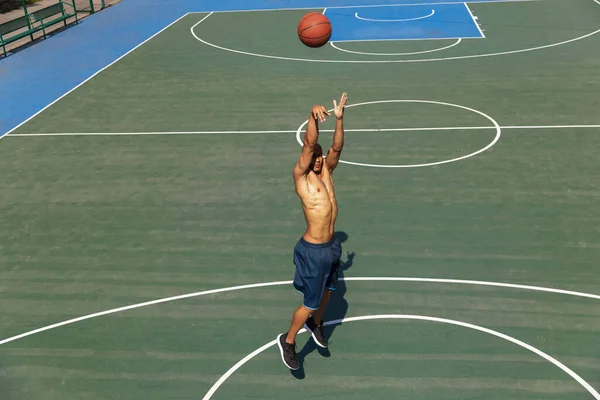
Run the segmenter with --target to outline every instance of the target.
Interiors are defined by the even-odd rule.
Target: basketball
[[[332,32],[332,27],[328,18],[323,14],[316,12],[312,12],[305,14],[298,24],[298,36],[301,42],[307,46],[315,48],[325,45],[330,39]]]

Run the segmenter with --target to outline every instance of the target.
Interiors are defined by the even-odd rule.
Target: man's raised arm
[[[326,157],[325,162],[330,170],[333,171],[338,164],[344,143],[344,137],[343,116],[347,99],[347,94],[343,93],[338,105],[334,99],[334,114],[336,118],[336,125],[334,133],[333,142],[332,146],[329,149]]]
[[[308,122],[304,138],[302,150],[297,163],[294,168],[293,173],[294,179],[296,180],[302,176],[307,174],[313,160],[314,150],[317,143],[319,134],[318,123],[320,121],[325,121],[325,115],[329,116],[331,114],[322,106],[317,105],[312,108]]]

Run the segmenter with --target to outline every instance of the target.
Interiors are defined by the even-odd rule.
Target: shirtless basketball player
[[[343,116],[348,94],[343,93],[339,102],[333,101],[336,121],[333,143],[324,159],[321,147],[318,143],[318,122],[325,122],[325,116],[331,115],[324,106],[317,105],[312,108],[305,134],[302,150],[298,161],[293,170],[296,194],[300,197],[307,225],[306,231],[297,243],[294,250],[294,263],[296,267],[293,285],[304,296],[303,303],[294,312],[288,332],[278,335],[277,340],[283,362],[289,368],[296,371],[299,367],[296,355],[296,335],[303,326],[310,332],[316,344],[321,347],[327,347],[327,341],[322,330],[322,318],[338,279],[338,271],[341,253],[341,244],[334,236],[334,226],[338,211],[332,176],[334,170],[338,164],[344,141]]]

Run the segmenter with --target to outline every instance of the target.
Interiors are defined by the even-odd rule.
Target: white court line
[[[479,31],[482,38],[485,38],[485,36],[477,20],[468,6],[466,2],[464,3],[463,3],[465,7],[469,13],[474,23]]]
[[[501,128],[504,129],[557,129],[578,128],[600,128],[600,125],[557,125],[541,126],[537,126],[533,125],[535,126],[506,126]]]
[[[15,341],[35,334],[85,320],[115,313],[157,304],[206,295],[262,287],[287,285],[292,283],[292,280],[285,281],[267,282],[222,288],[192,293],[159,299],[117,308],[86,315],[49,325],[14,336],[0,340],[0,345]],[[340,281],[367,281],[410,282],[440,283],[453,284],[462,284],[480,286],[499,287],[534,291],[568,295],[593,299],[600,300],[600,295],[574,291],[535,286],[485,281],[433,278],[387,277],[341,277]]]
[[[426,321],[434,322],[459,326],[478,331],[503,339],[524,348],[548,361],[560,369],[571,377],[589,392],[595,399],[600,400],[600,394],[586,381],[580,376],[565,365],[551,356],[535,347],[513,337],[494,330],[473,324],[456,320],[420,315],[394,314],[381,314],[377,315],[371,315],[351,317],[324,322],[323,326],[335,325],[349,322],[358,321],[388,319],[402,319]],[[239,361],[217,380],[201,400],[210,400],[214,394],[231,375],[254,357],[271,347],[277,345],[277,339],[269,342],[246,356]],[[307,329],[300,329],[299,334],[305,333]]]
[[[88,133],[84,132],[62,133],[35,133],[11,134],[10,137],[32,137],[55,136],[128,136],[157,135],[208,135],[231,134],[295,134],[298,130],[272,130],[268,131],[209,131],[165,132],[92,132]],[[385,128],[345,129],[345,132],[407,132],[428,131],[481,130],[490,130],[497,129],[493,126],[466,126],[462,127],[426,127],[404,128]],[[546,126],[500,126],[501,130],[512,129],[534,130],[537,129],[599,129],[600,125],[550,125]],[[327,129],[321,129],[320,133],[331,133],[335,130]]]
[[[338,6],[330,6],[329,9],[350,9],[361,8],[384,7],[405,7],[429,5],[431,6],[440,5],[450,5],[463,4],[465,1],[441,1],[439,2],[403,3],[389,4],[358,5]],[[278,11],[287,11],[306,10],[319,9],[322,7],[296,7],[292,8],[280,8],[258,9],[241,9],[231,10],[209,11],[194,11],[188,13],[190,14],[204,14],[208,12],[223,13],[261,12]],[[465,0],[469,3],[474,4],[499,3],[515,3],[526,2],[543,1],[541,0]]]
[[[131,49],[104,67],[97,71],[86,79],[72,88],[62,95],[25,120],[20,123],[5,133],[0,135],[0,139],[8,135],[22,126],[34,118],[57,102],[96,76],[100,73],[119,61],[129,54],[173,25],[182,19],[190,13],[186,13],[157,32],[151,36],[135,46]]]
[[[384,53],[364,52],[354,51],[341,48],[335,45],[335,43],[330,41],[330,45],[337,50],[344,52],[355,54],[365,55],[380,56],[388,56],[409,55],[413,55],[430,53],[445,50],[453,47],[461,43],[462,39],[460,38],[453,43],[449,45],[443,47],[427,50],[414,52],[396,53]]]
[[[390,38],[372,39],[354,39],[340,40],[336,40],[335,43],[358,43],[381,42],[401,42],[424,41],[433,41],[448,40],[467,39],[471,40],[484,39],[480,37],[453,37],[449,36],[447,37],[423,38],[405,38],[399,39],[395,38],[389,39]]]
[[[486,151],[494,145],[501,138],[501,127],[495,119],[481,111],[457,104],[427,100],[419,100],[399,99],[393,100],[382,100],[350,104],[346,104],[346,108],[356,107],[366,105],[393,103],[407,103],[432,104],[457,108],[478,114],[490,121],[496,131],[496,134],[490,143],[484,147],[474,152],[458,157],[429,163],[415,164],[371,164],[355,162],[340,159],[339,162],[358,166],[381,168],[413,168],[433,166],[455,162],[469,158]],[[307,120],[301,124],[296,133],[296,138],[298,143],[303,147],[303,142],[301,139],[301,132],[308,121]],[[331,108],[328,112],[334,112]]]
[[[195,28],[208,18],[208,17],[214,13],[210,13],[197,23],[190,28],[190,33],[200,42],[206,45],[220,50],[238,54],[268,59],[317,63],[365,64],[398,63],[409,63],[430,62],[454,60],[488,57],[521,53],[556,47],[581,40],[600,33],[600,29],[581,36],[560,42],[529,48],[492,53],[475,54],[469,55],[448,57],[424,59],[386,60],[352,60],[312,59],[293,57],[277,56],[250,52],[238,50],[217,45],[209,42],[199,37],[195,32]]]
[[[360,20],[371,22],[404,22],[420,20],[428,18],[434,15],[436,10],[432,10],[430,14],[424,16],[412,18],[404,19],[386,19],[382,20],[376,19],[371,19],[358,16],[358,12],[355,13],[355,18],[359,19]]]
[[[171,26],[190,14],[203,14],[207,12],[189,12],[183,15],[115,60],[99,70],[83,81],[56,99],[31,116],[6,132],[0,135],[0,139],[4,138],[22,126],[60,100],[115,63]],[[525,49],[497,53],[452,57],[435,59],[413,60],[397,60],[367,61],[368,63],[426,62],[474,58],[512,54],[543,49],[558,46],[580,40],[596,34],[600,32],[600,30],[598,30],[580,37],[565,41],[548,45]],[[210,46],[226,51],[260,57],[296,61],[334,63],[363,63],[364,61],[348,60],[312,60],[284,57],[270,56],[238,51],[218,46],[204,41],[196,36],[193,30],[199,23],[191,27],[191,32],[194,37],[201,42]],[[450,2],[424,3],[412,4],[391,4],[360,6],[349,6],[329,7],[332,8],[357,8],[376,7],[399,6],[431,5],[446,4],[467,4],[459,1],[452,1]],[[512,3],[537,1],[541,0],[501,0],[481,1],[473,0],[468,3]],[[259,10],[238,10],[220,11],[221,13],[230,12],[273,11],[313,9],[313,8],[294,8]],[[598,4],[600,4],[600,0],[592,0]],[[206,17],[200,21],[204,21]],[[211,12],[207,17],[213,13]]]
[[[278,130],[274,131],[194,131],[152,132],[96,132],[62,133],[42,133],[20,134],[11,134],[10,137],[26,137],[30,136],[34,137],[47,136],[114,136],[157,135],[201,135],[224,134],[272,134],[295,133],[295,130]]]
[[[203,14],[207,11],[196,11],[194,12],[188,12],[147,39],[140,43],[124,54],[115,60],[99,70],[89,77],[56,99],[51,102],[33,115],[28,118],[6,132],[0,135],[0,140],[19,128],[60,100],[81,86],[101,72],[120,60],[124,57],[180,20],[190,14]],[[410,4],[390,4],[363,6],[341,6],[332,8],[356,8],[375,7],[398,6],[432,5],[445,4],[460,4],[463,2],[457,1],[451,1],[449,2],[426,3]],[[220,13],[239,12],[275,11],[297,10],[314,9],[314,7],[308,8],[280,8],[260,10],[235,10],[219,11]],[[520,2],[541,1],[539,0],[495,0],[483,1],[473,0],[469,3],[501,3]],[[599,0],[593,0],[597,3],[600,4]]]

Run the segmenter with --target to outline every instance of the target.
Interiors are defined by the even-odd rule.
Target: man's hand
[[[347,99],[347,94],[344,92],[341,97],[339,104],[336,103],[336,100],[333,100],[334,108],[334,114],[338,120],[343,118],[344,111]]]
[[[327,110],[326,108],[320,105],[316,105],[311,109],[311,114],[313,118],[319,120],[320,122],[324,122],[325,120],[325,115],[329,116],[330,115],[331,115]]]

